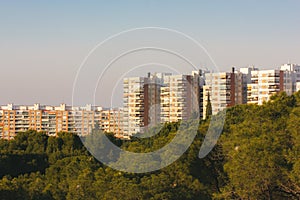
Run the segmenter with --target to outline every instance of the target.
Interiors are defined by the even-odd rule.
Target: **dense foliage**
[[[70,133],[60,133],[58,137],[49,137],[43,133],[32,131],[19,134],[12,141],[0,140],[0,199],[124,199],[278,199],[300,199],[300,92],[288,97],[283,93],[273,97],[271,101],[261,106],[251,105],[241,105],[227,109],[226,116],[226,121],[222,135],[212,152],[203,159],[198,159],[198,153],[209,124],[209,119],[200,122],[197,136],[187,152],[178,160],[169,166],[158,171],[141,174],[135,174],[120,172],[105,166],[93,158],[82,144],[80,138]],[[156,136],[145,139],[135,138],[130,141],[123,141],[115,139],[109,134],[109,138],[117,145],[124,149],[135,152],[149,152],[160,148],[172,140],[178,128],[179,123],[166,123]]]

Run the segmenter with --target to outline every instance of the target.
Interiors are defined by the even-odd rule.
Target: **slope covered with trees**
[[[271,101],[261,106],[251,105],[241,105],[227,109],[224,130],[216,146],[208,156],[202,159],[198,159],[198,153],[209,124],[210,119],[200,122],[197,135],[193,143],[181,158],[169,166],[157,171],[141,174],[126,173],[117,171],[105,166],[93,158],[82,144],[80,138],[70,133],[60,133],[58,137],[49,137],[45,134],[29,131],[18,135],[15,139],[10,141],[0,140],[0,199],[140,199],[300,199],[300,92],[288,97],[283,93],[273,97]],[[130,141],[117,140],[108,134],[109,138],[117,145],[126,150],[136,152],[149,152],[160,148],[172,140],[178,128],[179,123],[166,123],[156,136],[144,139],[134,138]],[[186,134],[190,134],[187,129]]]

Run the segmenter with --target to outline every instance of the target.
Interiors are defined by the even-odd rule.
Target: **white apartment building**
[[[163,87],[161,87],[161,92],[160,96],[161,100],[160,104],[161,106],[161,123],[168,122],[176,122],[180,120],[186,120],[195,112],[199,115],[200,105],[200,87],[201,83],[200,76],[199,72],[193,72],[193,75],[172,75],[164,76],[163,81]]]
[[[132,77],[130,78],[124,78],[123,83],[123,87],[124,91],[123,95],[124,115],[124,122],[123,120],[124,126],[124,135],[129,136],[133,134],[131,133],[142,132],[142,127],[144,127],[144,90],[145,78],[143,77]]]
[[[250,83],[251,83],[251,72],[254,71],[260,70],[256,67],[254,66],[250,66],[248,67],[243,67],[239,69],[239,73],[240,71],[241,73],[246,75],[246,80],[247,84]]]
[[[214,115],[226,108],[232,106],[239,104],[245,104],[247,99],[246,100],[247,88],[247,76],[240,72],[234,70],[234,67],[231,72],[209,73],[205,73],[205,85],[203,88],[203,118],[207,117],[206,116],[206,111],[208,96],[209,94],[212,107],[212,114]]]
[[[134,77],[124,78],[123,83],[124,94],[123,95],[124,114],[123,129],[123,133],[126,137],[136,133],[143,133],[146,129],[159,123],[160,123],[160,94],[163,78],[163,77],[169,74],[160,73],[150,74],[149,72],[147,77]]]
[[[279,93],[280,91],[284,91],[284,72],[280,70],[259,70],[255,71],[251,71],[251,82],[248,86],[247,103],[252,104],[256,104],[261,105],[265,101],[269,101],[270,97],[275,94]]]
[[[125,136],[129,136],[139,132],[142,133],[148,128],[157,124],[167,122],[176,122],[176,121],[188,119],[195,110],[199,113],[200,103],[200,77],[199,72],[192,72],[192,75],[173,75],[169,73],[158,73],[150,74],[149,72],[147,77],[135,77],[125,78],[123,82],[124,92],[123,100],[124,104],[124,121],[123,128]]]
[[[299,82],[300,82],[300,65],[292,64],[284,64],[279,68],[284,72],[284,76],[283,89],[288,95],[291,95],[298,90],[296,88],[296,83]]]

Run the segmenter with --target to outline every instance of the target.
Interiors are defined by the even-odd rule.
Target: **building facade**
[[[211,101],[212,109],[212,114],[214,115],[228,107],[240,104],[245,104],[247,100],[247,76],[243,73],[236,71],[233,67],[232,72],[208,73],[205,74],[205,85],[203,88],[203,119],[206,115],[206,108],[208,100],[208,95]]]
[[[96,114],[96,119],[99,119],[98,124],[99,128],[105,132],[108,133],[114,133],[117,138],[122,138],[123,136],[123,119],[124,115],[123,110],[122,108],[114,108],[116,109],[110,108],[105,108],[107,109],[103,109],[99,112],[96,113],[101,116],[97,116]]]
[[[269,101],[270,97],[275,94],[280,93],[278,92],[284,91],[284,72],[280,70],[257,70],[251,72],[251,82],[252,83],[248,84],[247,90],[248,88],[247,95],[247,103],[250,104],[255,104],[262,105],[264,101]]]
[[[161,123],[168,122],[176,122],[182,120],[186,120],[192,116],[193,112],[199,115],[200,105],[200,87],[201,85],[200,74],[194,71],[192,75],[169,75],[164,77],[163,82],[163,87],[161,87],[161,93],[160,97],[161,101],[160,103],[161,107]]]
[[[0,106],[0,138],[11,139],[17,134],[29,130],[33,130],[42,131],[51,136],[56,136],[59,131],[71,132],[81,135],[87,135],[94,129],[100,129],[106,132],[113,132],[117,138],[128,138],[134,134],[144,132],[149,128],[158,124],[168,122],[176,122],[189,119],[194,113],[205,120],[207,109],[208,99],[210,99],[213,116],[224,109],[235,105],[248,103],[260,105],[269,100],[271,96],[284,90],[289,96],[300,89],[300,66],[293,64],[284,64],[277,70],[260,70],[254,67],[240,68],[239,72],[233,68],[231,72],[209,73],[211,72],[194,71],[188,75],[173,75],[169,73],[150,73],[145,77],[134,77],[124,78],[123,83],[123,108],[103,108],[99,106],[93,106],[89,104],[83,107],[69,106],[62,104],[58,106],[51,106],[36,104],[30,106],[9,104],[4,106]]]
[[[290,64],[283,64],[280,68],[284,73],[284,79],[283,86],[284,90],[288,95],[292,95],[293,93],[297,91],[296,85],[298,81],[299,83],[300,81],[300,65],[292,64],[288,63]]]
[[[160,97],[161,87],[163,82],[164,76],[169,74],[158,73],[152,74],[148,73],[148,77],[134,77],[124,78],[123,83],[123,91],[124,89],[123,98],[124,114],[123,129],[123,133],[126,137],[136,133],[142,133],[148,128],[157,124],[161,122],[160,107]]]
[[[124,92],[123,95],[124,117],[124,135],[128,136],[133,132],[141,132],[144,125],[144,90],[145,78],[143,77],[131,77],[129,78],[124,78],[123,83],[123,88]]]
[[[129,136],[138,133],[142,133],[151,127],[164,122],[175,122],[188,119],[194,111],[199,113],[200,103],[200,88],[201,82],[199,72],[192,72],[192,75],[173,75],[169,73],[160,73],[150,74],[149,72],[147,77],[137,77],[125,78],[123,82],[124,94],[123,103],[124,101],[124,135]]]
[[[74,107],[63,104],[59,106],[51,106],[36,104],[32,106],[18,105],[8,104],[8,105],[0,107],[0,138],[11,139],[17,134],[29,130],[35,130],[44,132],[51,136],[56,136],[58,132],[71,132],[81,136],[89,134],[95,127],[97,123],[101,129],[106,132],[114,132],[117,134],[121,135],[122,130],[122,122],[120,122],[122,118],[123,112],[121,109],[108,109],[108,118],[102,118],[107,112],[107,110],[97,106],[86,105],[85,107]]]

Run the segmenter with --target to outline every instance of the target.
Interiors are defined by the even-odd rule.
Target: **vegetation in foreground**
[[[226,121],[223,132],[216,146],[210,154],[202,160],[197,157],[202,142],[209,124],[209,119],[200,123],[197,136],[187,152],[178,160],[169,166],[158,171],[141,174],[133,174],[116,171],[103,165],[94,159],[84,147],[78,137],[70,133],[60,133],[58,137],[49,137],[45,134],[29,131],[18,135],[15,139],[10,141],[0,140],[0,199],[118,199],[205,199],[300,199],[300,92],[288,97],[283,93],[273,97],[271,101],[261,106],[251,105],[236,106],[228,109],[226,113]],[[135,152],[148,152],[161,147],[170,141],[178,128],[178,123],[170,123],[165,125],[157,135],[147,139],[141,139],[135,138],[131,141],[125,141],[117,140],[110,136],[111,140],[122,148]],[[187,129],[186,134],[190,134]]]

